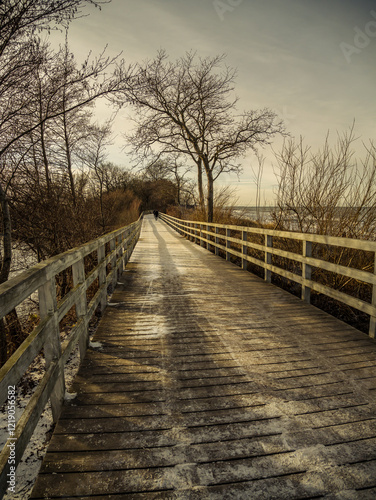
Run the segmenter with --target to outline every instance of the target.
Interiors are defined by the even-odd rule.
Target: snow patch
[[[96,342],[90,341],[89,343],[89,347],[95,349],[101,349],[103,348],[103,344],[100,342]]]
[[[73,400],[77,397],[77,393],[74,393],[66,391],[65,394],[64,399],[65,401],[69,401]]]

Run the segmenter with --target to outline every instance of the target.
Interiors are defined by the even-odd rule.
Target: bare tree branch
[[[207,184],[207,217],[210,222],[213,216],[214,182],[223,172],[240,172],[239,160],[249,148],[255,150],[260,146],[268,145],[276,134],[284,134],[283,123],[277,119],[276,114],[267,109],[246,112],[240,115],[235,114],[237,100],[233,95],[236,71],[224,65],[224,55],[203,59],[190,52],[173,63],[168,61],[166,53],[161,50],[154,60],[138,65],[133,78],[128,80],[124,97],[125,101],[130,102],[136,110],[134,133],[127,137],[134,154],[146,157],[152,150],[160,155],[180,154],[188,156],[197,167],[200,202],[203,209],[204,202],[202,174],[205,173]]]

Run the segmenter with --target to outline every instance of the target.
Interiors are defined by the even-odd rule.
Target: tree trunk
[[[67,162],[67,166],[70,183],[72,197],[73,205],[75,208],[77,203],[76,199],[76,195],[74,179],[72,168],[71,152],[68,133],[66,117],[66,113],[64,113],[63,117],[64,137],[66,153]]]
[[[200,159],[197,164],[198,170],[198,184],[199,200],[200,206],[203,212],[205,213],[205,199],[203,187],[202,172],[202,164]]]
[[[1,264],[0,279],[0,285],[8,280],[12,261],[12,248],[11,225],[11,220],[8,201],[6,194],[0,183],[0,201],[3,223],[3,259]],[[16,310],[14,308],[5,318],[1,318],[0,323],[0,362],[2,366],[7,360],[8,349],[9,345],[8,338],[12,338],[15,349],[24,340],[22,328],[18,318]]]
[[[103,188],[101,184],[100,189],[100,206],[101,222],[103,233],[105,232],[106,223],[105,218],[104,210],[103,195]]]
[[[0,203],[2,211],[3,227],[3,259],[1,264],[0,279],[0,284],[6,281],[9,275],[12,254],[11,239],[11,223],[8,204],[5,192],[0,183]],[[4,318],[0,318],[0,367],[7,361],[8,346],[7,331]]]
[[[175,175],[176,183],[176,202],[178,206],[180,206],[181,200],[181,181],[176,171]]]
[[[43,163],[45,171],[47,190],[48,195],[50,194],[51,188],[51,184],[49,170],[49,164],[46,151],[45,139],[44,130],[44,125],[42,122],[41,127],[41,144],[43,159]]]
[[[3,188],[0,183],[0,202],[2,214],[3,230],[3,259],[1,265],[0,280],[0,284],[8,280],[11,265],[12,257],[12,250],[11,227],[11,219],[10,215],[9,206],[6,194]]]
[[[49,165],[46,148],[45,139],[45,124],[43,120],[44,115],[43,110],[43,101],[42,90],[39,85],[39,109],[40,131],[40,137],[42,153],[43,160],[43,164],[45,172],[47,188],[47,193],[50,194],[51,183],[50,182]]]
[[[207,172],[207,222],[213,222],[214,214],[214,183],[212,173],[209,169]]]

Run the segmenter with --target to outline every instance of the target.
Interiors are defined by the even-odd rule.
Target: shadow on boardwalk
[[[242,499],[281,499],[304,498],[373,499],[376,495],[376,343],[365,335],[183,239],[162,223],[147,217],[135,252],[112,299],[117,304],[108,308],[94,339],[102,344],[101,349],[89,349],[75,382],[76,399],[66,403],[51,442],[31,498],[39,498]]]

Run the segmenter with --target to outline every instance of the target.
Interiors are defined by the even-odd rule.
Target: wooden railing
[[[374,338],[376,327],[376,242],[370,241],[303,233],[271,230],[260,228],[226,225],[182,220],[160,213],[160,218],[182,235],[212,251],[217,255],[221,252],[228,261],[233,256],[237,257],[243,269],[247,269],[247,263],[251,263],[263,268],[265,281],[271,282],[272,272],[301,285],[301,298],[309,304],[312,290],[332,298],[369,315],[369,335]],[[370,271],[337,264],[321,258],[312,257],[312,249],[314,244],[332,248],[350,249],[372,253],[372,263]],[[318,268],[328,272],[347,277],[370,285],[372,292],[370,302],[360,299],[316,281],[312,280],[312,268]],[[273,239],[283,239],[289,241],[300,242],[300,253],[273,247]],[[282,258],[293,264],[288,267],[296,270],[296,273],[273,264],[273,255]],[[259,256],[249,255],[249,249]],[[260,241],[255,242],[255,234]]]
[[[88,324],[100,304],[102,313],[106,305],[109,285],[114,287],[138,240],[142,221],[142,215],[138,221],[101,237],[88,243],[42,262],[17,276],[0,286],[0,317],[4,317],[18,306],[34,292],[38,292],[40,319],[39,323],[17,350],[0,369],[0,408],[8,399],[8,410],[4,413],[8,419],[7,442],[0,455],[0,499],[7,487],[7,476],[19,462],[47,403],[50,398],[54,421],[58,418],[65,395],[65,383],[64,366],[78,342],[81,361],[85,354],[89,341]],[[16,423],[14,417],[14,405],[9,403],[15,397],[17,385],[33,361],[40,353],[43,348],[45,359],[45,372],[24,411]],[[73,288],[59,301],[56,294],[56,276],[63,272],[69,272],[73,281]],[[75,305],[76,322],[66,339],[62,342],[60,338],[60,322]],[[97,265],[86,273],[84,261],[89,255]],[[87,291],[97,278],[97,291],[91,299],[87,297]]]

